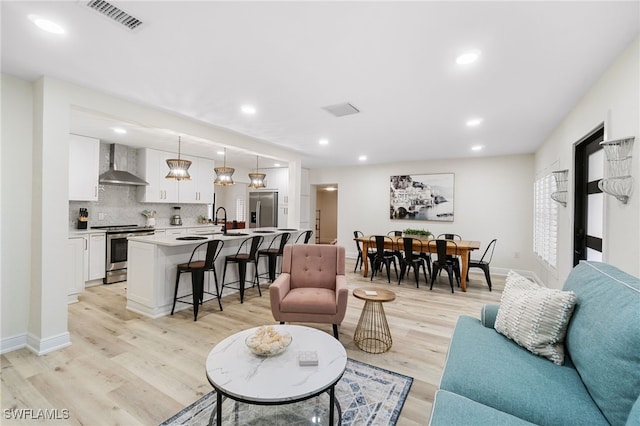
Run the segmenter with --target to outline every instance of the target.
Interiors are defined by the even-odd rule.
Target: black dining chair
[[[421,240],[410,238],[403,238],[402,242],[404,250],[404,256],[401,262],[400,278],[399,278],[398,283],[399,285],[407,271],[413,267],[416,286],[419,289],[419,274],[420,266],[422,266],[425,279],[425,282],[428,282],[427,274],[425,266],[426,260],[421,255],[425,250],[423,243]],[[416,243],[420,246],[418,252],[414,251],[414,243]]]
[[[277,259],[283,255],[284,246],[285,246],[291,237],[291,233],[285,232],[275,236],[269,244],[267,248],[258,250],[258,260],[262,257],[266,257],[268,262],[268,274],[269,282],[273,282],[275,280],[277,263]]]
[[[360,266],[360,270],[362,269],[363,261],[363,255],[362,251],[361,244],[357,239],[359,238],[363,238],[364,237],[364,233],[360,231],[355,231],[353,232],[354,238],[354,240],[356,244],[358,254],[355,265],[354,270],[354,274],[358,268],[358,264]]]
[[[490,265],[493,255],[497,239],[493,239],[487,247],[480,260],[469,259],[469,262],[467,272],[467,282],[469,282],[468,274],[468,270],[473,267],[482,269],[484,273],[490,291],[492,290],[492,286],[490,274]]]
[[[224,241],[220,240],[212,240],[201,244],[195,247],[188,262],[177,265],[177,271],[175,284],[174,297],[171,315],[174,314],[175,307],[177,302],[193,305],[194,321],[197,321],[199,306],[204,302],[204,294],[208,294],[216,297],[221,311],[222,311],[221,299],[221,292],[219,288],[215,266],[215,262],[224,245]],[[181,273],[191,273],[192,293],[190,294],[178,297],[178,290]],[[212,271],[214,275],[215,289],[215,293],[204,291],[204,273],[207,271]],[[206,244],[206,252],[203,260],[193,260],[197,255]],[[192,302],[181,299],[192,298]]]
[[[438,235],[437,239],[442,239],[456,241],[461,241],[462,237],[458,234],[450,233],[444,233]],[[451,260],[456,263],[457,269],[460,270],[460,261],[459,256],[456,256],[448,255],[450,259]]]
[[[259,294],[261,297],[261,292],[260,288],[257,255],[258,250],[264,239],[262,236],[253,236],[242,241],[237,251],[234,255],[229,255],[225,257],[225,265],[223,273],[223,282],[221,292],[222,293],[225,287],[233,288],[239,290],[241,303],[243,303],[244,297],[246,272],[247,264],[253,263],[255,268],[254,278],[252,287],[258,286]],[[238,267],[238,280],[226,283],[225,280],[228,263],[235,263]],[[238,284],[237,288],[231,285],[231,284]]]
[[[432,271],[430,289],[431,291],[436,278],[440,271],[444,269],[447,271],[452,293],[454,292],[453,279],[454,274],[459,284],[459,279],[460,273],[457,264],[447,253],[447,248],[448,244],[454,245],[454,252],[457,256],[457,245],[453,240],[437,239],[428,241],[428,246],[430,249],[432,245],[435,245],[437,260],[434,260],[432,264]]]
[[[393,239],[387,236],[379,235],[370,237],[369,244],[370,249],[367,255],[371,264],[371,280],[372,280],[377,271],[384,265],[386,268],[388,281],[390,284],[390,265],[393,264],[397,279],[398,275],[396,257],[393,251],[389,251],[385,250],[385,244],[388,243],[393,246]]]

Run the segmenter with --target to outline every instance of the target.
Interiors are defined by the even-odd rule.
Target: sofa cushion
[[[509,271],[495,322],[495,330],[519,344],[534,354],[544,357],[559,365],[564,362],[564,340],[568,323],[575,306],[576,296],[574,292],[546,288],[526,279],[513,271]]]
[[[525,349],[498,333],[493,329],[484,327],[479,320],[468,316],[460,316],[452,338],[440,388],[455,393],[536,424],[545,425],[589,425],[608,424],[584,386],[578,374],[569,358],[561,367],[543,358],[533,355]]]
[[[534,425],[531,423],[485,405],[481,404],[459,395],[447,391],[439,390],[435,396],[429,424],[433,426],[443,425],[444,426],[461,425],[468,426],[484,426],[488,425],[497,426],[507,426]]]
[[[322,288],[293,288],[285,295],[280,304],[280,310],[285,313],[289,312],[296,313],[325,314],[333,314],[337,313],[336,295],[335,291]]]
[[[618,425],[625,424],[632,407],[638,398],[640,391],[640,280],[610,265],[597,262],[581,262],[569,275],[565,283],[564,289],[574,291],[578,297],[576,308],[567,331],[566,346],[572,360],[591,395],[611,424]]]

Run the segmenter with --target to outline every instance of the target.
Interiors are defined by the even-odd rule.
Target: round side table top
[[[389,290],[384,289],[372,288],[358,288],[353,290],[353,294],[356,298],[367,301],[382,302],[389,302],[395,300],[396,296],[394,292]],[[366,294],[369,292],[374,292],[377,294]]]

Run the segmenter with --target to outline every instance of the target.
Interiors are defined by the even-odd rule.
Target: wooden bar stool
[[[259,250],[258,253],[258,261],[260,257],[267,257],[268,263],[268,271],[269,281],[272,282],[275,280],[276,272],[276,265],[278,257],[282,256],[284,248],[291,236],[291,233],[285,232],[275,236],[269,245],[268,248]]]
[[[255,267],[255,273],[252,287],[257,284],[260,296],[261,296],[261,292],[259,282],[258,265],[257,258],[258,249],[264,239],[262,236],[254,236],[244,240],[240,245],[235,255],[229,255],[225,257],[225,265],[223,273],[223,281],[221,294],[225,287],[229,287],[239,290],[241,303],[243,303],[245,286],[246,268],[248,263],[253,263]],[[228,263],[236,263],[238,266],[238,280],[229,283],[225,283],[227,267]],[[241,251],[250,244],[250,248],[248,253]],[[238,283],[238,287],[234,287],[229,284]]]
[[[186,263],[177,265],[177,270],[174,295],[174,299],[171,314],[172,316],[175,310],[176,302],[191,304],[194,306],[194,321],[197,321],[198,309],[204,300],[204,294],[208,294],[216,297],[218,301],[221,312],[222,308],[220,297],[221,293],[218,286],[217,274],[215,268],[215,262],[224,244],[222,240],[211,240],[195,247],[188,262]],[[192,273],[192,293],[190,294],[178,297],[178,288],[181,273]],[[207,271],[213,271],[216,290],[215,293],[204,292],[204,273]],[[204,260],[194,260],[194,257],[199,250],[203,245],[207,246]],[[181,300],[189,297],[192,296],[192,302]]]

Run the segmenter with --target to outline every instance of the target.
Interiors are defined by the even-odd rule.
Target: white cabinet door
[[[96,234],[90,234],[89,239],[89,251],[88,274],[88,280],[101,279],[105,277],[106,247],[106,233],[98,233]]]
[[[182,155],[181,158],[191,161],[191,165],[188,170],[191,177],[191,180],[185,180],[179,181],[178,185],[179,191],[179,202],[184,203],[198,203],[197,188],[198,159],[195,157],[193,157]]]
[[[198,158],[197,181],[196,187],[198,196],[198,202],[204,204],[213,204],[214,185],[215,175],[214,169],[215,165],[214,160],[202,158]]]
[[[99,163],[100,149],[100,143],[99,139],[91,138],[71,134],[69,141],[69,199],[80,201],[98,201],[98,196]]]
[[[87,239],[82,237],[76,238],[69,238],[67,244],[67,257],[66,255],[67,269],[68,297],[69,304],[77,301],[77,295],[84,290],[84,284],[85,258]]]
[[[215,178],[214,173],[214,161],[209,159],[186,156],[181,156],[185,159],[192,161],[189,172],[192,179],[188,181],[179,181],[179,201],[182,203],[205,204],[213,204],[213,182]]]
[[[139,186],[137,190],[138,198],[139,202],[175,203],[179,201],[178,196],[178,182],[174,180],[165,178],[169,170],[165,160],[176,156],[171,153],[150,149],[140,149],[138,152],[138,171],[149,184],[146,186]]]

